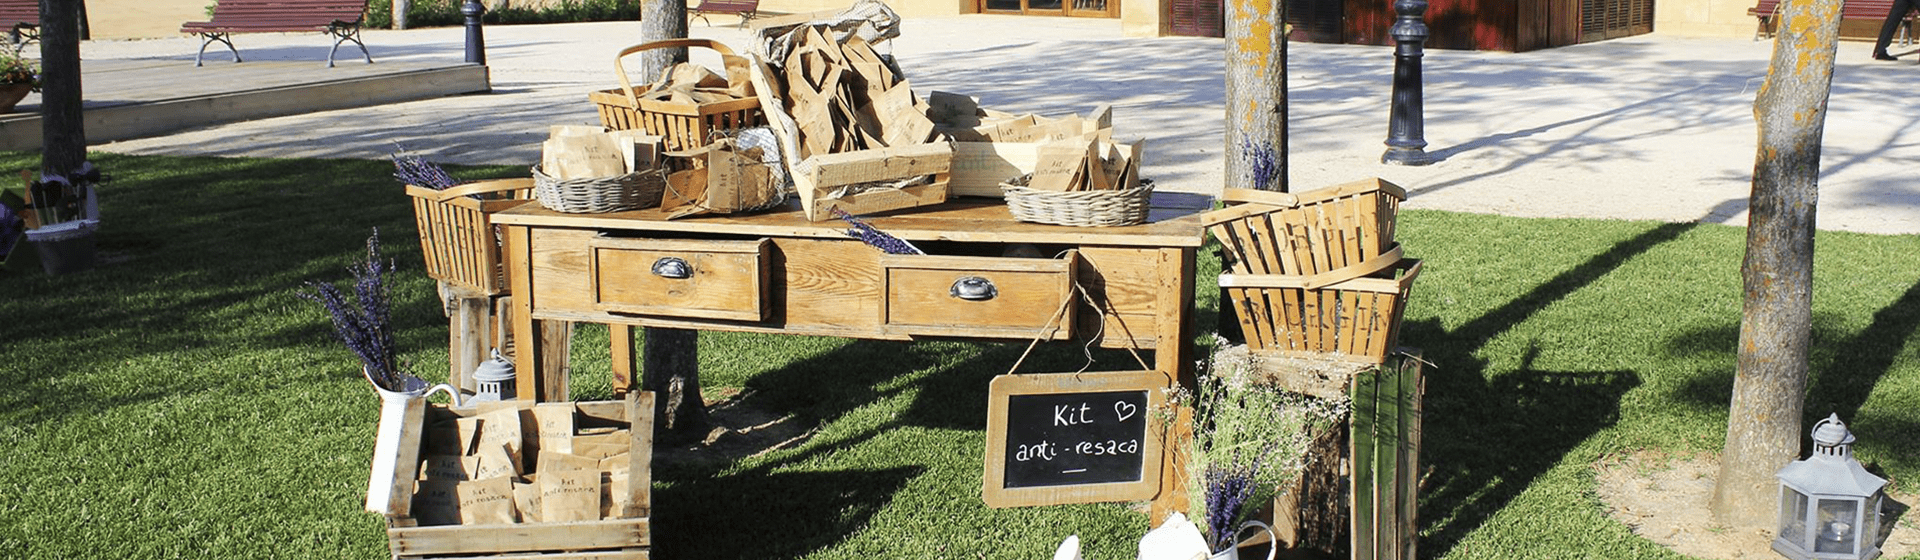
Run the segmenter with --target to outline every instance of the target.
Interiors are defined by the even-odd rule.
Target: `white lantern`
[[[1835,413],[1816,424],[1812,432],[1814,448],[1809,458],[1791,463],[1776,473],[1781,485],[1779,522],[1772,549],[1791,559],[1871,560],[1882,554],[1877,545],[1886,480],[1868,472],[1851,456],[1850,445],[1855,439]]]
[[[496,347],[492,352],[491,359],[479,365],[473,373],[473,378],[476,383],[476,394],[470,399],[469,403],[487,402],[514,399],[517,393],[515,368],[512,362],[505,359]]]

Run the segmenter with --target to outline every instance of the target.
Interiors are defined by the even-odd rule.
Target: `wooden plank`
[[[634,391],[623,401],[627,404],[626,415],[631,422],[630,432],[633,438],[629,451],[628,468],[629,510],[621,513],[623,517],[636,518],[649,516],[651,512],[651,461],[653,454],[655,395],[647,391]]]
[[[526,552],[641,547],[650,546],[649,519],[642,518],[553,523],[414,527],[395,527],[388,530],[390,551],[396,556]]]
[[[442,282],[443,286],[449,287],[441,293],[448,293],[453,301],[453,312],[450,318],[449,347],[449,379],[454,381],[453,385],[465,391],[477,391],[477,385],[471,375],[480,364],[488,359],[489,321],[491,302],[490,298],[455,288]]]
[[[1410,349],[1409,355],[1401,356],[1403,370],[1401,394],[1406,401],[1401,414],[1403,440],[1401,477],[1399,484],[1400,525],[1397,529],[1402,546],[1401,560],[1416,560],[1419,531],[1417,516],[1421,465],[1420,458],[1423,417],[1425,380],[1422,353],[1417,349]]]
[[[1196,387],[1193,354],[1194,323],[1191,308],[1194,297],[1193,277],[1196,269],[1196,248],[1164,248],[1159,251],[1160,306],[1157,311],[1156,325],[1155,369],[1167,374],[1178,386],[1192,392]],[[1150,522],[1156,527],[1174,512],[1186,510],[1189,505],[1182,460],[1177,453],[1185,444],[1173,445],[1174,453],[1167,453],[1161,472],[1158,494],[1149,507]],[[1176,416],[1170,429],[1175,436],[1186,437],[1191,435],[1191,416],[1184,410]]]
[[[437,560],[462,560],[468,558],[490,560],[649,560],[651,551],[643,548],[628,549],[600,551],[556,552],[498,555],[487,555],[476,557],[437,557]],[[426,557],[416,556],[396,556],[396,560],[426,560]]]
[[[1350,499],[1352,551],[1354,560],[1373,560],[1376,556],[1374,527],[1376,522],[1374,489],[1376,480],[1374,471],[1376,438],[1375,425],[1377,417],[1377,377],[1363,375],[1355,380],[1352,391],[1352,403],[1350,444],[1353,461],[1352,490]]]
[[[1374,537],[1375,557],[1383,559],[1399,558],[1401,540],[1398,534],[1400,524],[1397,486],[1400,480],[1401,421],[1403,398],[1400,392],[1401,371],[1398,367],[1384,366],[1377,369],[1372,379],[1377,391],[1373,454],[1375,463],[1371,477],[1374,502]]]
[[[636,385],[634,374],[640,370],[633,337],[633,329],[630,325],[614,323],[608,325],[611,361],[611,379],[610,383],[613,394],[617,397],[625,397]]]

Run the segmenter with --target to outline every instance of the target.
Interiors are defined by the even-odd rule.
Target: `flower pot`
[[[26,231],[26,239],[32,243],[41,263],[43,271],[49,275],[57,275],[88,270],[94,266],[96,251],[95,235],[99,222],[95,220],[73,220]]]
[[[18,103],[31,93],[31,86],[26,84],[0,84],[0,113],[9,113],[13,111]]]
[[[1277,537],[1269,526],[1259,521],[1246,521],[1235,532],[1236,536],[1251,528],[1259,528],[1268,534],[1269,545],[1266,560],[1274,560],[1279,546]],[[1245,542],[1240,540],[1236,544],[1220,551],[1212,553],[1208,560],[1242,560],[1240,553],[1240,545]]]
[[[425,398],[432,392],[446,390],[454,405],[458,406],[458,392],[451,386],[444,383],[430,386],[418,377],[407,376],[402,391],[389,391],[375,383],[374,387],[381,400],[381,414],[368,484],[368,493],[365,506],[368,511],[388,513],[389,503],[394,494],[395,468],[399,462],[403,433],[408,430],[414,431],[412,439],[416,444],[419,440],[419,431],[424,429]],[[416,447],[414,455],[406,460],[418,461]],[[371,383],[371,376],[363,367],[363,373]]]

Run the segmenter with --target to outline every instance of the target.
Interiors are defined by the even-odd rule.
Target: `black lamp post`
[[[466,62],[486,66],[484,38],[482,28],[482,17],[486,9],[478,0],[467,0],[462,5],[461,12],[465,17],[466,40],[465,57]]]
[[[1389,147],[1382,157],[1382,163],[1402,165],[1428,165],[1434,160],[1424,152],[1423,111],[1421,61],[1423,54],[1423,44],[1428,35],[1428,30],[1423,21],[1428,5],[1425,0],[1396,0],[1394,6],[1398,19],[1389,31],[1397,44],[1388,140],[1384,143]]]

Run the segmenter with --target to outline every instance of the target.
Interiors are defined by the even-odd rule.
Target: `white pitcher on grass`
[[[418,431],[424,428],[425,397],[437,391],[446,391],[453,406],[459,406],[460,394],[453,386],[444,383],[431,385],[419,378],[409,375],[403,376],[403,386],[400,391],[389,391],[373,380],[364,367],[363,372],[381,398],[381,411],[368,486],[365,510],[385,514],[390,513],[395,484],[405,482],[396,480],[395,471],[402,454],[400,447],[404,432],[408,430]],[[417,464],[419,457],[419,448],[414,448],[405,453],[407,460]],[[417,433],[413,440],[418,443]]]

